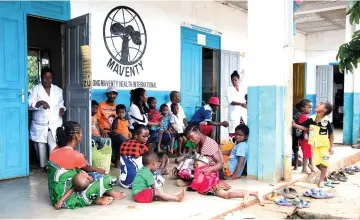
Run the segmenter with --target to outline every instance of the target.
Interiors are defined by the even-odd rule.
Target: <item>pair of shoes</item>
[[[335,196],[326,192],[321,189],[320,190],[316,189],[311,189],[309,190],[305,191],[303,195],[307,197],[310,197],[318,199],[325,199],[332,198]]]
[[[293,199],[297,197],[298,197],[298,193],[297,192],[294,188],[288,187],[289,188],[285,188],[283,191],[283,196],[288,199]]]

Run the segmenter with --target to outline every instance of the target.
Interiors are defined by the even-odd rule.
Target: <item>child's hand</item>
[[[329,149],[330,156],[331,155],[333,155],[334,151],[333,147],[332,145]]]
[[[54,205],[54,206],[56,210],[60,210],[62,206],[62,202],[60,201],[58,202]]]

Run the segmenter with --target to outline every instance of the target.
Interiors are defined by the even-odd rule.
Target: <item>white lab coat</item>
[[[46,92],[42,84],[38,84],[31,90],[28,99],[28,104],[29,110],[32,110],[32,118],[30,130],[30,139],[35,142],[43,143],[47,143],[48,130],[50,129],[54,140],[56,141],[56,129],[62,126],[63,123],[62,116],[60,116],[60,108],[64,108],[65,111],[66,109],[64,105],[63,94],[62,89],[55,85],[51,84],[50,93],[50,97]],[[50,107],[49,109],[45,109],[41,106],[38,108],[34,107],[38,101],[44,101],[48,103]]]
[[[227,90],[227,99],[229,107],[228,114],[229,129],[229,133],[235,133],[235,129],[240,123],[240,121],[241,117],[244,121],[246,125],[247,123],[247,109],[237,105],[231,105],[231,102],[236,101],[234,102],[246,103],[245,96],[247,93],[247,88],[243,86],[239,86],[239,91],[236,90],[234,86],[230,86]]]

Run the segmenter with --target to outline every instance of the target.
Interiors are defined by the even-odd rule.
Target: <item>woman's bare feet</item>
[[[107,197],[108,196],[111,197],[116,200],[121,200],[125,198],[126,196],[127,195],[122,192],[118,192],[113,190],[107,193],[105,193]]]
[[[99,205],[108,205],[112,203],[113,199],[113,197],[109,196],[104,196],[96,200],[96,204]]]
[[[178,197],[178,202],[180,202],[184,199],[185,193],[185,189],[181,189],[183,190],[177,195]]]

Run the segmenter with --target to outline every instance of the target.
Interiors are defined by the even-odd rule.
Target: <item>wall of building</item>
[[[303,34],[299,32],[298,31],[294,37],[294,52],[293,63],[301,63],[306,62],[306,36]]]
[[[75,1],[71,3],[71,14],[72,18],[91,12],[91,43],[93,64],[93,80],[105,80],[102,82],[118,82],[115,86],[119,87],[119,96],[116,102],[127,104],[129,103],[129,90],[134,86],[125,85],[119,81],[133,81],[152,82],[156,83],[156,87],[151,88],[147,88],[149,96],[155,96],[158,100],[159,104],[169,101],[169,92],[173,90],[180,90],[180,68],[181,54],[180,27],[183,22],[215,30],[221,33],[221,49],[242,52],[246,52],[247,30],[247,15],[241,11],[228,7],[216,2],[192,2],[186,1],[152,2],[100,2],[83,2]],[[147,36],[147,47],[141,61],[143,68],[139,73],[131,77],[120,76],[114,72],[107,66],[110,56],[104,44],[103,33],[104,20],[109,12],[114,8],[121,5],[128,6],[137,12],[143,21],[146,28]],[[105,99],[104,92],[107,85],[94,86],[92,93],[92,98],[101,101]]]

